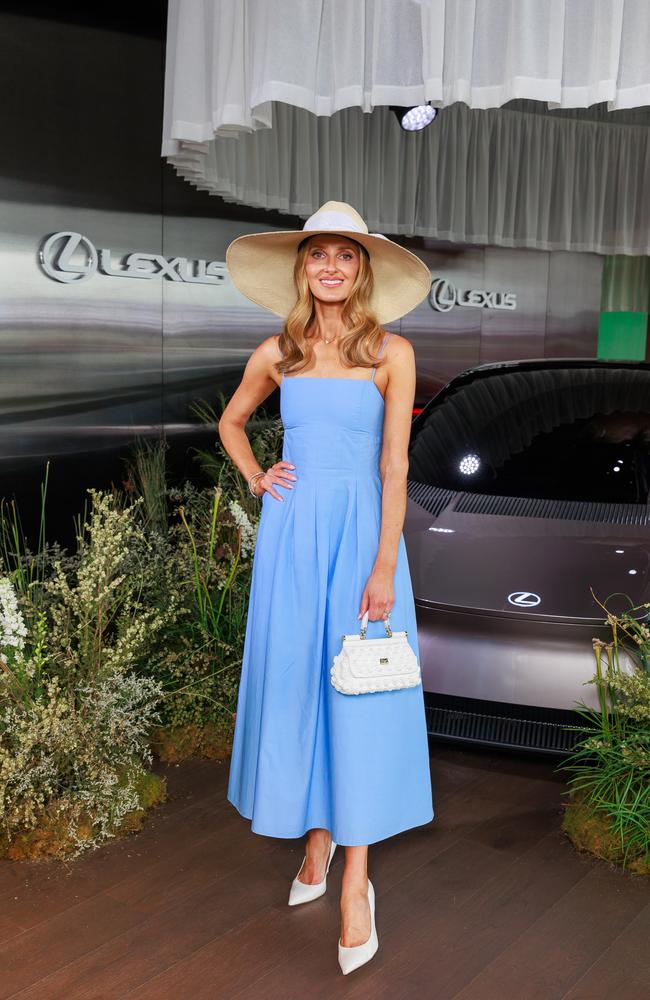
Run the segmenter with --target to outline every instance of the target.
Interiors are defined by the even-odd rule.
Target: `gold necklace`
[[[337,340],[336,336],[329,339],[330,340],[326,339],[321,335],[319,335],[319,339],[326,344],[329,344],[336,341]]]

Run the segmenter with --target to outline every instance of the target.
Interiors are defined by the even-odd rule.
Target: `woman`
[[[415,388],[414,353],[409,341],[378,326],[411,311],[430,291],[430,273],[418,257],[379,234],[370,234],[361,216],[347,203],[327,202],[298,231],[257,233],[240,237],[230,244],[226,258],[231,279],[243,294],[286,320],[281,333],[265,339],[250,356],[242,380],[220,418],[219,435],[227,452],[262,503],[254,560],[227,799],[251,822],[253,832],[273,837],[307,837],[305,859],[290,889],[290,906],[316,899],[325,891],[327,875],[336,844],[345,845],[338,957],[344,974],[367,962],[379,947],[374,918],[374,888],[367,875],[368,844],[433,820],[433,812],[422,686],[350,696],[330,684],[330,668],[345,635],[359,630],[359,620],[368,612],[368,638],[386,634],[389,614],[394,610],[393,628],[406,630],[410,645],[418,656],[415,611],[402,529],[406,502],[407,452]],[[264,471],[256,460],[244,429],[249,416],[279,383],[284,431],[283,458]]]

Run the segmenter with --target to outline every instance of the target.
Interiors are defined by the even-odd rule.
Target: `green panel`
[[[650,256],[641,256],[611,255],[604,258],[601,301],[601,310],[611,312],[648,312],[650,307]]]
[[[605,359],[626,360],[644,360],[646,355],[646,342],[648,322],[648,312],[600,312],[597,357]]]

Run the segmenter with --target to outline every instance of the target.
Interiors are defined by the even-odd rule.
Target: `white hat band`
[[[306,221],[303,227],[304,231],[319,230],[331,230],[336,231],[341,229],[363,233],[367,233],[367,229],[361,228],[357,222],[350,216],[343,212],[328,210],[327,211],[317,212]]]

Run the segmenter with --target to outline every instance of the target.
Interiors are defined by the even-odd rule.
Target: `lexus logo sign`
[[[444,278],[433,278],[428,300],[431,307],[437,312],[448,312],[456,306],[466,306],[478,308],[488,308],[508,310],[516,309],[516,294],[512,292],[489,291],[474,289],[459,290],[450,281]]]
[[[93,245],[86,237],[74,232],[60,232],[47,238],[40,250],[39,255],[42,267],[47,275],[57,280],[68,283],[91,277],[97,271],[98,259],[97,251]],[[73,264],[72,257],[78,251],[77,262]]]
[[[103,248],[98,251],[87,237],[75,231],[61,231],[46,237],[39,250],[39,260],[44,273],[54,280],[66,283],[77,283],[92,278],[98,271],[107,276],[151,280],[164,277],[173,281],[207,284],[218,284],[226,281],[227,271],[225,263],[200,259],[192,260],[182,257],[169,259],[157,254],[134,252],[128,253],[123,260],[113,261],[112,250]]]
[[[452,283],[442,278],[438,278],[433,280],[429,296],[430,305],[437,311],[442,312],[450,311],[457,303],[457,292]]]
[[[535,593],[529,592],[514,592],[508,595],[508,602],[517,607],[535,607],[541,603],[541,597]]]

